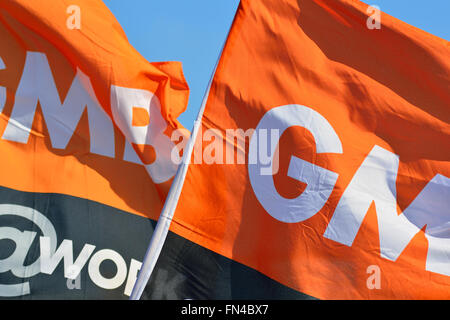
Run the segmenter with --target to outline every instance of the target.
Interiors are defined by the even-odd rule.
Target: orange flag
[[[9,239],[16,243],[16,250],[3,248],[12,255],[0,258],[0,297],[67,298],[128,298],[153,228],[152,221],[158,218],[177,166],[170,158],[174,144],[170,139],[172,131],[182,128],[176,117],[186,109],[189,90],[182,73],[181,64],[174,62],[149,63],[130,45],[122,29],[112,14],[100,0],[55,1],[3,0],[0,4],[0,149],[0,239]],[[107,259],[114,261],[102,273],[98,267]]]
[[[242,0],[214,77],[190,165],[172,222],[169,243],[181,243],[177,253],[166,243],[157,268],[177,271],[187,280],[177,291],[182,298],[300,298],[311,297],[324,299],[450,299],[450,109],[450,48],[448,42],[413,27],[356,0]],[[151,280],[144,294],[151,295],[153,288]]]

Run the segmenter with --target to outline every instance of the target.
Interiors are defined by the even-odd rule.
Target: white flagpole
[[[222,54],[223,49],[232,25],[232,23],[228,32],[211,76],[199,111],[196,119],[194,122],[192,133],[183,154],[182,161],[178,168],[161,213],[146,252],[143,263],[130,296],[130,300],[139,300],[146,286],[158,259],[167,236],[169,229],[184,183],[196,138],[198,133],[213,79]]]

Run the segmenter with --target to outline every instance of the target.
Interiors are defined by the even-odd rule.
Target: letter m
[[[394,261],[398,258],[412,238],[426,225],[425,235],[428,241],[428,248],[426,270],[450,276],[450,233],[448,227],[450,223],[450,215],[448,209],[450,205],[450,179],[439,174],[434,177],[406,209],[399,215],[397,208],[396,183],[399,163],[398,156],[376,145],[358,169],[344,193],[324,234],[326,238],[351,246],[362,223],[372,203],[375,203],[377,217],[381,257]]]
[[[112,123],[108,116],[101,107],[96,97],[89,78],[78,69],[74,79],[63,103],[61,101],[46,55],[38,52],[28,52],[22,76],[16,93],[15,102],[9,121],[2,138],[6,140],[22,143],[27,143],[33,122],[38,101],[39,101],[49,134],[52,146],[56,149],[65,149],[85,109],[87,108],[90,139],[90,152],[114,158],[114,131]]]

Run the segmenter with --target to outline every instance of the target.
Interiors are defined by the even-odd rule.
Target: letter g
[[[324,205],[328,199],[334,187],[338,177],[336,173],[303,160],[292,155],[288,169],[288,176],[307,184],[306,188],[301,195],[294,199],[288,199],[280,196],[275,187],[272,175],[264,175],[260,174],[261,163],[253,164],[249,163],[248,170],[250,181],[254,192],[258,200],[267,212],[277,220],[288,223],[295,223],[303,221],[315,215]],[[255,132],[264,129],[268,131],[275,129],[280,131],[280,137],[287,128],[294,126],[301,126],[310,131],[315,140],[317,153],[342,153],[342,144],[335,131],[326,119],[316,111],[305,106],[292,104],[274,108],[268,111],[259,122]],[[256,152],[257,146],[257,135],[253,133],[249,148],[250,152]],[[273,144],[271,154],[273,155],[277,144]]]

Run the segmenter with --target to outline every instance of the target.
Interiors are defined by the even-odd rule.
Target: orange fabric
[[[7,100],[0,119],[0,136],[4,132],[14,105],[15,95],[24,67],[27,52],[38,52],[46,55],[60,96],[63,102],[78,69],[89,77],[98,100],[108,115],[112,118],[110,93],[112,85],[150,91],[158,97],[161,103],[161,112],[168,125],[165,133],[170,137],[171,130],[183,127],[176,119],[186,108],[189,90],[178,62],[148,63],[129,43],[125,34],[113,15],[101,1],[92,0],[60,1],[46,0],[42,1],[6,0],[0,3],[0,55],[6,67],[0,71],[0,86],[7,87]],[[85,112],[66,149],[60,150],[52,148],[39,105],[28,142],[23,144],[0,139],[0,166],[1,170],[0,185],[24,191],[62,193],[98,201],[127,211],[157,219],[172,180],[158,185],[154,184],[143,166],[123,161],[125,138],[116,126],[114,130],[115,156],[111,158],[89,153],[89,129]],[[71,4],[80,7],[81,29],[69,29],[66,24],[72,13],[66,11]],[[139,125],[149,124],[148,113],[137,113],[133,121]],[[151,156],[141,155],[143,159],[152,157],[153,150],[147,149]]]
[[[246,164],[190,164],[171,230],[207,248],[255,269],[285,285],[315,297],[329,299],[450,299],[450,277],[425,270],[427,242],[423,232],[418,233],[395,262],[380,257],[376,214],[372,205],[351,248],[323,237],[338,202],[353,176],[375,144],[401,157],[396,185],[399,215],[437,173],[450,178],[450,89],[450,49],[448,41],[435,37],[385,14],[381,13],[381,30],[366,28],[368,6],[358,1],[346,0],[242,0],[215,75],[202,121],[202,129],[217,128],[225,135],[225,129],[255,128],[264,114],[274,107],[291,104],[308,106],[318,112],[330,122],[342,142],[343,154],[317,154],[310,132],[300,127],[289,128],[282,136],[279,144],[280,170],[274,179],[277,190],[284,198],[294,198],[303,192],[305,185],[286,175],[289,157],[293,155],[338,173],[339,177],[331,195],[324,207],[312,217],[300,223],[284,223],[273,218],[262,208],[251,187]],[[377,264],[381,270],[381,290],[369,290],[366,284],[369,275],[366,268]],[[204,150],[209,142],[203,142]]]

